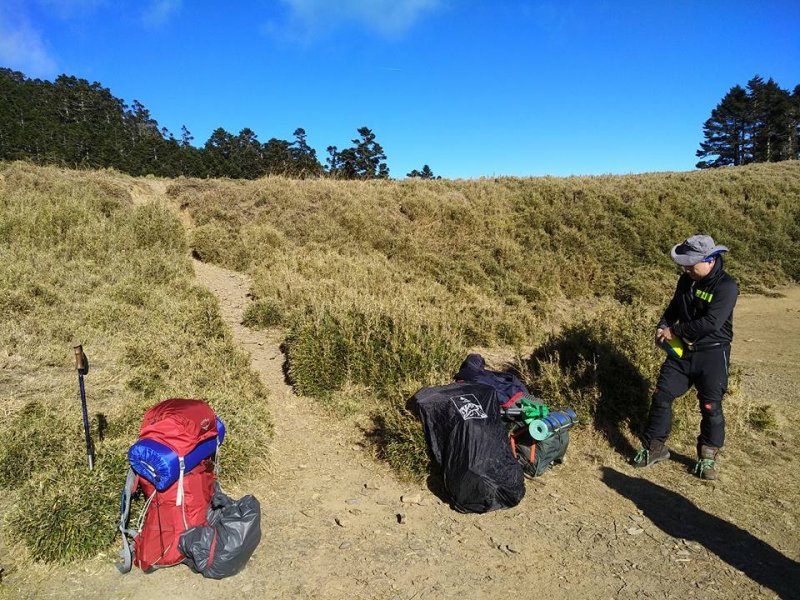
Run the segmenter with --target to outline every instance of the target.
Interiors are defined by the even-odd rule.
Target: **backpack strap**
[[[183,502],[184,494],[184,482],[185,464],[184,457],[178,457],[179,463],[179,473],[177,493],[176,500],[176,506],[182,506]]]
[[[131,498],[138,485],[138,477],[135,473],[132,468],[128,468],[125,485],[122,491],[119,524],[119,530],[121,530],[123,546],[119,554],[121,562],[115,563],[116,568],[122,573],[127,573],[131,570],[133,558],[132,539],[138,532],[127,527],[130,513]]]
[[[188,524],[186,518],[184,491],[184,485],[185,463],[184,457],[179,457],[179,477],[177,485],[176,507],[181,507],[181,511],[184,527],[184,529],[188,529]]]
[[[513,395],[504,403],[500,405],[500,409],[506,409],[514,405],[516,401],[526,395],[521,390]]]

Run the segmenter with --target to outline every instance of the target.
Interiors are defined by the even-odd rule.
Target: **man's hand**
[[[659,344],[666,341],[671,341],[675,337],[670,327],[666,327],[664,328],[659,328],[656,333],[656,343]]]

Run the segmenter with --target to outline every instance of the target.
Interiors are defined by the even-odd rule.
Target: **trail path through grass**
[[[720,483],[706,484],[689,475],[680,448],[676,459],[644,473],[635,473],[622,456],[600,451],[584,430],[575,433],[566,464],[527,484],[527,495],[518,507],[485,515],[463,515],[452,510],[424,485],[399,483],[384,465],[374,462],[361,444],[362,434],[352,423],[327,416],[312,400],[296,396],[284,380],[279,331],[255,332],[240,325],[250,283],[242,275],[195,261],[197,280],[217,295],[223,315],[238,342],[251,353],[253,367],[270,390],[275,433],[270,449],[271,465],[264,475],[227,492],[233,496],[252,493],[261,501],[263,540],[244,572],[226,580],[211,582],[181,566],[147,575],[137,571],[123,576],[115,572],[108,556],[65,568],[36,565],[0,588],[12,598],[316,598],[459,599],[537,596],[556,598],[692,598],[792,597],[800,587],[797,489],[787,488],[777,474],[799,466],[792,452],[773,474],[750,485],[751,475],[774,466],[750,460],[740,449],[729,450]],[[743,298],[739,318],[742,331],[758,330],[758,337],[744,332],[741,344],[755,345],[788,336],[800,337],[800,294],[794,288],[786,299]],[[785,412],[796,429],[798,372],[788,367],[798,351],[796,346],[745,360],[745,384],[750,394],[769,394],[771,381],[782,381],[778,400],[794,406]]]

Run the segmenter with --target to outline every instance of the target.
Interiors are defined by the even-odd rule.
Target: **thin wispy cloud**
[[[288,10],[288,17],[284,23],[270,21],[265,28],[269,33],[298,41],[312,41],[316,38],[326,36],[342,25],[356,24],[364,29],[388,38],[400,37],[425,15],[433,12],[442,5],[442,0],[340,0],[335,2],[330,0],[281,0]]]
[[[29,22],[17,3],[12,3],[0,6],[0,65],[20,71],[31,77],[40,78],[46,78],[54,76],[58,70],[57,62],[48,50],[41,34]]]
[[[160,27],[167,23],[170,19],[178,13],[182,7],[182,0],[153,0],[147,8],[143,16],[143,21],[146,26],[154,28]]]

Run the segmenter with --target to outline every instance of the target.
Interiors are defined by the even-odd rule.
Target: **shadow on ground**
[[[602,467],[602,479],[605,484],[633,502],[654,525],[672,537],[692,540],[702,545],[725,562],[741,571],[752,580],[772,590],[782,598],[800,598],[800,564],[785,556],[768,544],[737,526],[700,509],[681,495],[644,479],[631,477],[607,467]]]
[[[592,332],[578,326],[569,328],[536,350],[527,361],[527,369],[533,376],[531,391],[547,400],[548,394],[583,399],[588,391],[595,390],[598,396],[597,400],[583,400],[583,404],[571,406],[585,424],[589,420],[594,428],[603,434],[613,448],[623,456],[632,457],[638,448],[634,448],[629,441],[626,433],[638,434],[646,421],[651,389],[651,384],[638,368],[621,351],[608,341],[600,339]],[[556,361],[562,375],[559,379],[561,390],[539,389],[542,365]]]

